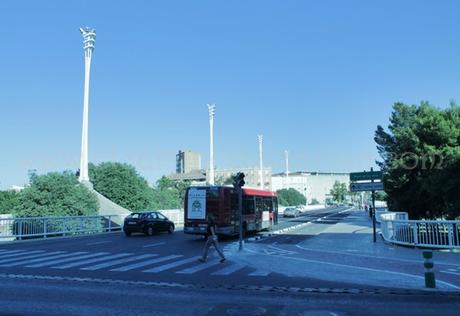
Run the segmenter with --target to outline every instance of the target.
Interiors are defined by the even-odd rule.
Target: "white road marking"
[[[206,269],[216,265],[220,264],[220,261],[217,259],[203,263],[197,265],[177,272],[175,273],[182,274],[192,274]]]
[[[443,271],[439,271],[441,272],[454,275],[460,276],[460,273],[459,272],[455,272],[442,270]]]
[[[53,259],[56,259],[66,257],[73,256],[81,254],[85,254],[88,252],[77,252],[73,253],[66,253],[57,255],[49,256],[45,257],[47,258],[29,259],[31,260],[16,261],[11,263],[5,264],[0,265],[0,266],[5,267],[9,267],[21,265],[26,265],[37,262],[41,262]]]
[[[157,243],[145,245],[144,244],[143,248],[152,247],[156,246],[163,245],[166,243],[164,242],[159,242]]]
[[[1,253],[0,252],[0,256],[1,258],[5,257],[5,255],[9,254],[20,253],[24,253],[28,251],[26,250],[11,250],[9,251],[5,251]]]
[[[157,273],[174,268],[191,262],[193,261],[197,261],[199,257],[197,256],[195,257],[193,257],[177,261],[167,264],[163,265],[150,269],[142,271],[142,272],[151,273]]]
[[[146,266],[158,263],[169,260],[179,258],[184,256],[181,255],[170,255],[168,256],[159,258],[145,261],[126,266],[121,267],[114,269],[109,270],[112,271],[117,271],[122,272],[135,269],[137,268]]]
[[[419,260],[403,259],[397,258],[391,257],[393,258],[371,255],[359,254],[347,252],[340,251],[322,250],[313,248],[309,248],[299,245],[304,242],[303,241],[296,245],[297,249],[298,248],[309,251],[320,252],[324,253],[337,254],[349,256],[361,257],[375,259],[380,259],[392,261],[408,262],[415,263],[423,264],[423,259]],[[445,265],[456,266],[460,267],[458,264],[448,263],[437,261],[436,260],[436,265]]]
[[[87,267],[81,268],[81,270],[87,270],[92,271],[117,265],[129,262],[154,257],[159,255],[155,254],[144,254],[146,255],[141,255],[133,257],[120,259],[99,264]]]
[[[242,269],[246,267],[246,265],[242,264],[233,264],[231,265],[226,267],[211,274],[212,275],[230,275],[230,274]]]
[[[113,241],[102,241],[98,242],[95,242],[86,244],[89,246],[93,245],[97,245],[106,243],[110,243]]]
[[[67,258],[56,260],[49,261],[42,263],[35,264],[26,266],[26,267],[33,268],[49,266],[56,264],[68,262],[74,262],[77,260],[85,259],[94,257],[109,254],[106,252],[101,252],[97,253],[93,253],[81,256],[80,256],[77,258],[71,257],[73,258]]]
[[[79,261],[59,266],[54,266],[51,268],[61,269],[65,269],[73,267],[81,266],[86,264],[90,264],[96,262],[104,261],[127,256],[132,255],[131,253],[120,253],[122,254],[118,254],[107,256],[92,259],[81,261]]]
[[[3,256],[0,257],[0,262],[4,262],[5,260],[3,259],[7,258],[11,258],[21,256],[23,256],[30,257],[27,255],[33,255],[33,254],[37,255],[39,253],[44,253],[44,251],[42,250],[38,250],[36,251],[23,252],[19,253],[11,254]],[[24,258],[26,257],[22,257]],[[7,259],[6,261],[8,261]]]
[[[286,258],[301,261],[319,264],[326,265],[330,265],[343,268],[348,268],[354,270],[361,270],[374,272],[381,273],[385,273],[392,274],[400,276],[415,278],[424,280],[424,277],[418,275],[414,275],[406,273],[386,270],[380,269],[367,268],[365,267],[353,266],[342,264],[328,262],[315,260],[285,256],[282,257]],[[438,280],[438,283],[441,283],[453,288],[460,290],[460,287],[457,286],[447,282]]]

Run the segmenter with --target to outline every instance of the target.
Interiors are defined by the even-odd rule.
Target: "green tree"
[[[316,205],[320,204],[318,200],[315,198],[313,198],[310,203],[310,205]]]
[[[191,182],[189,181],[175,181],[171,180],[165,176],[164,176],[158,180],[154,189],[153,206],[156,209],[178,209],[183,208],[185,193],[186,188],[190,186]]]
[[[452,102],[449,108],[442,110],[431,105],[427,102],[422,102],[419,106],[400,103],[394,104],[387,133],[383,127],[378,126],[374,138],[377,144],[377,148],[382,160],[377,162],[380,167],[384,172],[384,182],[387,202],[390,209],[407,211],[411,219],[426,218],[439,218],[444,217],[453,219],[460,216],[460,108]]]
[[[333,200],[342,203],[340,202],[344,202],[347,194],[348,194],[346,183],[342,183],[336,180],[331,190],[330,191],[330,195],[332,195]]]
[[[13,211],[14,215],[21,217],[58,216],[75,216],[92,215],[97,214],[98,208],[98,202],[96,197],[84,186],[78,182],[74,174],[70,172],[65,172],[61,173],[53,172],[45,175],[35,176],[32,180],[31,184],[19,193],[17,204]]]
[[[109,199],[121,206],[132,211],[138,211],[151,209],[154,205],[154,191],[149,187],[147,182],[136,170],[133,166],[124,163],[108,162],[104,162],[97,165],[89,164],[89,176],[95,190]]]
[[[11,214],[18,203],[18,198],[19,194],[15,191],[9,190],[5,191],[0,191],[0,214]]]
[[[280,205],[287,206],[305,205],[306,201],[305,197],[298,191],[293,188],[288,188],[290,189],[282,189],[277,191],[278,201]]]

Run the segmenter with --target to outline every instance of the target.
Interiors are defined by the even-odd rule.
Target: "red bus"
[[[207,229],[206,218],[207,214],[213,215],[216,225],[216,233],[220,235],[225,235],[230,236],[239,234],[238,197],[237,192],[233,187],[227,186],[198,186],[187,188],[185,196],[184,207],[184,233],[191,234],[205,234]],[[243,188],[243,207],[242,212],[243,220],[243,234],[271,228],[272,225],[277,224],[278,216],[278,203],[276,194],[274,192],[265,190],[248,188]]]

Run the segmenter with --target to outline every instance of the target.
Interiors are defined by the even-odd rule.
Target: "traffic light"
[[[240,172],[238,172],[233,178],[233,185],[235,189],[242,188],[245,184],[244,177],[245,177],[244,173]]]

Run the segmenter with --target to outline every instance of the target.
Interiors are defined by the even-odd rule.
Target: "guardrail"
[[[53,217],[32,217],[24,218],[4,217],[0,218],[0,241],[33,238],[45,238],[57,236],[76,235],[105,232],[116,231],[122,230],[120,223],[123,223],[124,215],[106,215],[102,216],[97,215],[93,216],[75,216]]]
[[[383,238],[387,241],[397,244],[430,248],[455,249],[460,249],[460,221],[434,221],[402,220],[395,217],[404,212],[398,212],[395,214],[390,212],[385,214],[380,214],[380,227]],[[407,212],[405,216],[407,217]]]

